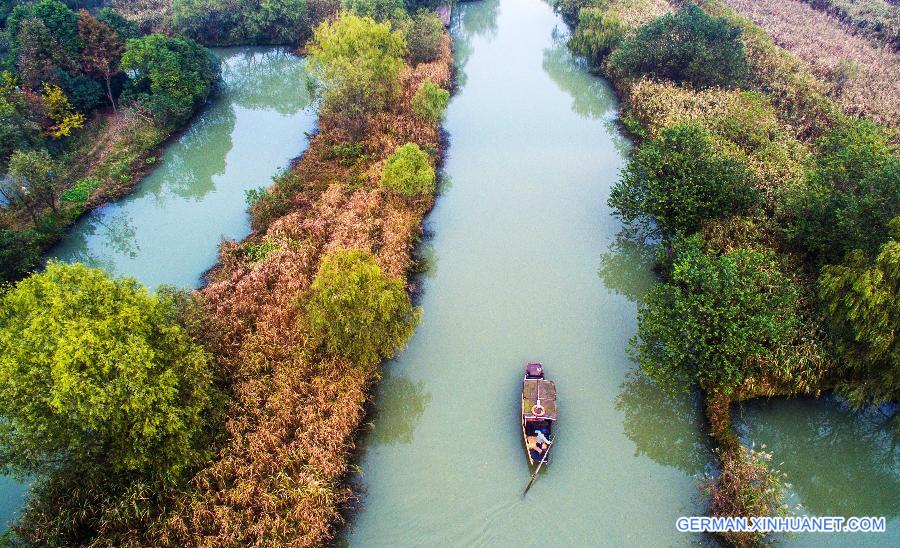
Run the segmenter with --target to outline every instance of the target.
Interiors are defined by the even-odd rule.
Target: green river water
[[[606,81],[589,75],[565,50],[565,26],[542,0],[487,0],[458,4],[453,25],[458,85],[444,124],[451,137],[443,193],[426,223],[431,235],[423,250],[431,267],[422,280],[423,321],[405,352],[385,368],[370,424],[361,439],[356,484],[361,500],[337,544],[360,546],[490,545],[495,546],[662,546],[710,543],[708,539],[675,532],[676,517],[702,513],[705,505],[696,485],[713,467],[699,406],[693,398],[669,399],[634,373],[625,348],[635,329],[636,297],[654,281],[646,258],[617,244],[618,225],[605,203],[630,147],[615,127],[617,100]],[[129,197],[87,215],[50,255],[68,261],[80,260],[155,286],[164,283],[195,288],[213,262],[220,237],[240,238],[249,231],[243,190],[262,186],[304,148],[316,116],[309,108],[302,60],[270,48],[217,49],[225,62],[225,88],[182,136],[167,147],[162,162]],[[877,409],[865,414],[850,413],[834,400],[757,401],[735,410],[737,428],[747,443],[766,444],[789,477],[791,504],[815,515],[883,515],[889,518],[887,535],[800,535],[779,540],[796,545],[900,545],[900,475],[895,433]],[[554,457],[524,501],[520,494],[529,476],[516,415],[524,361],[540,359],[559,389],[560,413]],[[22,504],[26,487],[0,476],[0,519],[5,524]]]

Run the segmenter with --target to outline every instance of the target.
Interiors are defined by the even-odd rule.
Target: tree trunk
[[[111,85],[110,82],[111,78],[110,71],[106,70],[104,73],[107,95],[114,112],[116,114],[117,110],[115,102],[111,89]]]

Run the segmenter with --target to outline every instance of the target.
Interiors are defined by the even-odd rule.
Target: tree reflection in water
[[[835,397],[830,396],[818,400],[806,398],[765,400],[759,399],[743,404],[735,414],[735,424],[743,442],[759,446],[764,443],[773,454],[773,462],[785,473],[803,507],[815,515],[900,517],[900,449],[897,444],[896,407],[871,407],[863,412],[853,412]]]
[[[425,409],[431,400],[431,394],[425,391],[423,381],[415,382],[405,375],[391,372],[389,368],[380,382],[377,407],[374,412],[373,423],[377,425],[368,439],[368,446],[382,445],[407,444],[413,442],[416,425]]]
[[[628,375],[615,402],[616,409],[624,413],[624,433],[635,445],[635,455],[648,457],[658,464],[675,467],[689,475],[700,475],[706,472],[713,458],[703,422],[701,405],[697,394],[680,394],[676,396],[667,395],[648,378],[636,370]]]
[[[478,37],[490,40],[497,36],[497,20],[500,4],[499,0],[483,0],[475,3],[458,3],[454,9],[450,29],[453,36],[453,46],[454,64],[456,68],[455,83],[458,92],[465,86],[466,80],[465,66],[473,51],[472,40]]]
[[[640,303],[646,293],[657,281],[653,271],[656,260],[656,251],[651,242],[639,232],[625,229],[619,232],[610,244],[607,252],[601,255],[598,273],[606,287],[633,302]]]
[[[221,92],[227,94],[231,101],[239,107],[252,110],[273,110],[283,115],[292,115],[310,106],[311,100],[305,62],[297,62],[296,56],[284,48],[269,49],[257,48],[245,49],[240,51],[222,54],[223,65],[222,70],[223,82]],[[286,86],[291,89],[293,93],[283,93]]]

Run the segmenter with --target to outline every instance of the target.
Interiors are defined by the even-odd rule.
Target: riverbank
[[[852,374],[841,370],[841,356],[836,356],[827,321],[821,316],[819,291],[821,262],[841,260],[817,257],[814,250],[784,236],[783,223],[790,222],[791,197],[804,192],[811,157],[821,165],[851,161],[853,151],[839,160],[827,154],[841,153],[845,142],[869,133],[877,151],[864,161],[892,163],[889,142],[897,135],[860,123],[828,97],[829,89],[799,61],[775,45],[765,31],[716,0],[699,1],[701,8],[739,31],[740,43],[746,51],[746,81],[716,86],[688,82],[675,83],[654,71],[651,59],[638,71],[621,68],[631,62],[636,33],[649,40],[648,24],[662,25],[683,2],[658,0],[627,0],[608,3],[557,2],[575,32],[570,47],[587,58],[593,69],[609,76],[622,100],[622,120],[627,130],[648,150],[643,162],[675,135],[673,128],[696,127],[710,142],[709,149],[746,168],[760,202],[760,210],[727,215],[717,211],[700,225],[697,239],[710,261],[748,260],[767,261],[774,270],[769,288],[785,283],[796,302],[789,311],[798,321],[779,338],[761,342],[763,349],[759,355],[741,356],[745,369],[737,382],[725,378],[730,363],[713,364],[721,369],[701,378],[710,436],[717,442],[720,474],[709,486],[711,515],[760,515],[783,511],[778,501],[782,489],[779,471],[770,468],[766,461],[771,455],[742,446],[732,428],[731,409],[734,404],[761,397],[815,395],[838,388],[852,392]],[[691,269],[716,268],[679,258],[679,237],[668,237],[659,246],[665,288],[652,297],[657,300],[644,305],[634,348],[644,369],[671,383],[674,368],[655,362],[654,349],[669,348],[667,363],[682,359],[673,339],[666,342],[666,314],[654,309],[663,299],[690,298],[707,290],[702,284],[690,286]],[[635,205],[620,195],[614,201],[625,219],[644,215],[665,228],[665,205],[653,210],[621,210]],[[704,357],[687,358],[693,364],[713,356],[727,358],[726,344],[711,336],[711,349],[704,348]],[[750,324],[737,324],[752,313],[743,309],[727,322],[739,337],[750,337]],[[723,537],[734,545],[754,545],[763,539],[757,535],[728,534]],[[695,329],[705,321],[693,322],[688,311],[677,323]],[[622,177],[640,177],[641,164]],[[682,202],[676,214],[686,214],[691,202]],[[886,198],[888,211],[897,207],[896,199]],[[733,276],[735,271],[722,270],[719,276]],[[672,262],[679,273],[673,282]],[[679,16],[701,18],[681,11]],[[702,333],[697,344],[707,344]],[[729,70],[725,65],[708,70]],[[716,309],[733,306],[733,300]],[[713,72],[695,77],[715,77]]]
[[[346,484],[350,456],[371,388],[380,375],[377,363],[361,366],[343,358],[316,353],[302,308],[323,258],[336,250],[351,249],[371,253],[384,275],[406,282],[414,263],[411,255],[421,232],[422,218],[435,202],[432,194],[409,200],[384,189],[379,182],[386,158],[401,144],[413,142],[429,153],[431,165],[438,165],[444,153],[438,123],[413,115],[412,98],[426,79],[448,90],[451,85],[451,52],[449,35],[444,34],[437,60],[401,69],[400,97],[384,112],[370,116],[368,128],[361,138],[351,142],[332,118],[323,115],[304,155],[251,207],[253,234],[242,242],[223,243],[219,264],[210,274],[210,283],[200,291],[209,312],[210,331],[216,335],[211,349],[224,376],[229,380],[227,439],[216,460],[196,476],[190,492],[150,533],[155,542],[171,545],[277,542],[294,545],[316,545],[328,540],[351,493]]]

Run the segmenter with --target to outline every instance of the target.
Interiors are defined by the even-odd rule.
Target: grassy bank
[[[896,281],[883,267],[897,252],[892,220],[900,211],[896,180],[900,163],[891,108],[870,81],[842,82],[864,99],[851,100],[832,69],[828,74],[778,46],[764,29],[727,7],[742,2],[701,0],[699,8],[658,0],[558,0],[557,7],[574,29],[569,48],[587,59],[593,70],[609,77],[622,100],[621,122],[639,145],[609,201],[628,228],[622,237],[658,255],[657,268],[663,281],[639,303],[639,328],[631,347],[641,368],[665,390],[679,390],[699,384],[704,393],[711,436],[717,441],[721,473],[707,486],[712,516],[749,516],[781,513],[781,474],[767,465],[769,456],[741,446],[731,427],[731,404],[763,396],[789,396],[835,390],[857,403],[897,399],[897,374],[895,298],[887,297]],[[832,21],[835,32],[818,35],[819,40],[861,45]],[[723,538],[734,545],[755,545],[763,540],[761,535],[729,534]],[[868,366],[857,365],[857,351],[869,357]],[[878,282],[861,282],[862,272],[877,276]],[[889,128],[856,117],[862,113]],[[863,203],[879,204],[862,215]],[[861,296],[869,290],[876,300]]]

